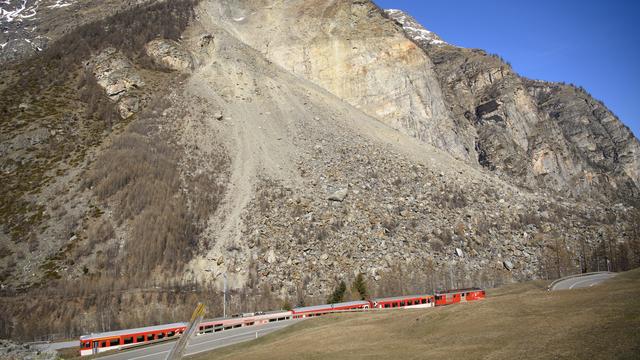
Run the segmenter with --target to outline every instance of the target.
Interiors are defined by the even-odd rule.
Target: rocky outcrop
[[[640,188],[640,144],[630,130],[601,102],[594,99],[583,89],[570,85],[552,83],[541,81],[526,81],[526,85],[529,92],[535,99],[539,109],[558,125],[564,137],[571,145],[580,161],[585,162],[592,174],[587,180],[588,182],[601,181],[611,182],[612,187],[632,187]],[[607,178],[602,177],[607,173]]]
[[[433,46],[417,38],[416,42],[420,44],[432,60],[447,103],[456,117],[455,121],[464,142],[474,142],[477,158],[477,163],[511,181],[530,188],[543,187],[555,191],[568,192],[575,196],[581,196],[587,193],[597,196],[636,199],[639,192],[637,180],[638,168],[638,142],[624,125],[601,104],[584,92],[571,91],[571,87],[527,80],[519,76],[500,57],[478,50],[460,48],[443,44]],[[412,36],[411,29],[406,30],[408,36]],[[616,154],[626,154],[619,159]]]
[[[103,88],[108,98],[113,102],[117,102],[117,109],[121,117],[126,119],[138,111],[139,101],[135,94],[134,90],[138,89],[144,86],[145,84],[142,78],[135,69],[133,64],[125,55],[113,48],[107,48],[92,59],[87,64],[96,79],[99,86]]]
[[[146,44],[145,49],[146,54],[158,64],[170,69],[180,71],[188,71],[192,70],[194,66],[194,62],[191,54],[182,47],[182,45],[172,40],[162,39],[156,39]],[[205,42],[201,46],[207,46],[206,39],[202,38]]]
[[[91,69],[98,83],[105,91],[107,96],[113,101],[117,101],[127,93],[127,91],[144,86],[142,78],[137,74],[131,61],[125,56],[114,48],[107,48],[90,61]]]

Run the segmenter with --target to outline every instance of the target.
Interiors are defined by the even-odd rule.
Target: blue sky
[[[538,0],[534,1],[492,0],[425,1],[421,0],[374,0],[380,7],[402,9],[412,15],[428,29],[435,32],[446,41],[459,46],[482,49],[498,54],[508,61],[518,73],[529,78],[553,81],[562,81],[582,86],[596,98],[602,100],[635,133],[636,137],[640,137],[640,1],[632,0]]]

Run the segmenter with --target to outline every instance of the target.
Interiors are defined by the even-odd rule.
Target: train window
[[[90,342],[86,342],[82,345],[86,348],[90,348]]]
[[[173,331],[169,331],[171,332],[168,332],[167,336],[169,337],[173,337],[175,334],[175,332]]]
[[[384,308],[389,308],[390,306],[390,304],[386,303],[385,305],[384,303]]]
[[[137,336],[136,341],[137,342],[144,342],[144,335],[139,335],[141,336]]]
[[[400,304],[400,306],[405,306],[405,301],[401,301]]]
[[[161,339],[165,337],[165,334],[163,333],[158,333],[157,335],[157,339]]]
[[[133,343],[133,337],[126,337],[128,338],[124,338],[124,342],[122,343],[126,344],[130,344]]]
[[[148,334],[147,337],[147,341],[150,341],[154,340],[155,336],[155,334]]]
[[[421,303],[424,304],[428,303],[427,302],[427,299],[421,299]]]
[[[100,345],[100,347],[106,347],[107,346],[106,343],[107,345],[106,341],[103,341]]]
[[[120,344],[120,340],[118,339],[113,339],[111,340],[110,341],[109,347],[110,346],[118,346]]]

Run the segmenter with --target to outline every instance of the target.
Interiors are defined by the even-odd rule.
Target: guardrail
[[[607,274],[612,272],[606,271],[600,271],[598,272],[594,272],[575,274],[571,275],[560,278],[555,280],[550,284],[548,285],[547,290],[548,291],[549,291],[558,283],[565,280],[573,278],[587,276],[599,274]]]

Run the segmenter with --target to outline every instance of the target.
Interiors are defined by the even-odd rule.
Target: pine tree
[[[327,300],[328,303],[331,304],[342,302],[347,288],[345,282],[341,281],[337,287]]]
[[[367,287],[366,282],[362,273],[359,273],[356,277],[353,284],[353,290],[357,292],[359,295],[361,300],[366,300],[369,296]]]

